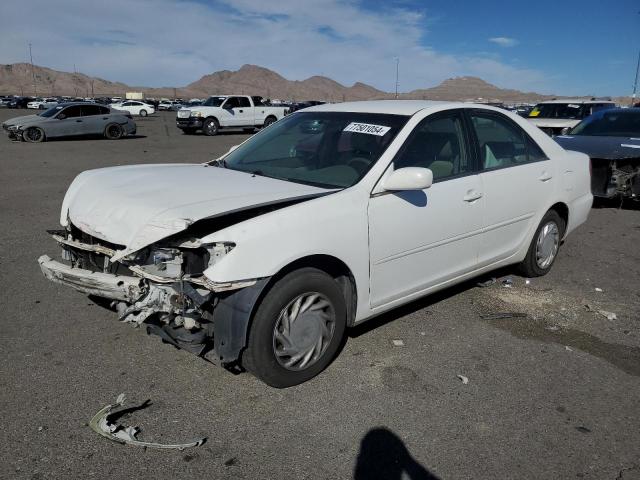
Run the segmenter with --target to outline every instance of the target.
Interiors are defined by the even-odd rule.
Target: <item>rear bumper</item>
[[[565,236],[587,220],[589,214],[593,203],[593,194],[587,194],[585,195],[573,200],[569,205],[569,221],[566,229]]]
[[[133,302],[139,298],[144,292],[143,282],[141,278],[95,272],[78,268],[74,268],[53,260],[46,254],[37,259],[42,272],[46,278],[54,282],[67,286],[84,293],[119,301]]]

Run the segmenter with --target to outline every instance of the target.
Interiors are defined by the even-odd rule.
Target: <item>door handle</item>
[[[551,179],[552,177],[553,176],[545,171],[543,171],[540,177],[538,177],[539,180],[543,182],[545,182]]]
[[[241,109],[240,108],[239,113],[243,113],[243,110]]]
[[[477,192],[473,190],[470,190],[462,199],[466,202],[473,202],[481,198],[482,198],[483,194],[481,192]]]

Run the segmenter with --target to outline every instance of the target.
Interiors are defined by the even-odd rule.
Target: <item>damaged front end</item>
[[[617,159],[599,158],[591,158],[592,178],[592,192],[594,196],[608,198],[629,198],[640,202],[640,155],[636,158],[621,158]]]
[[[235,244],[223,242],[203,244],[197,239],[177,236],[171,237],[118,259],[113,258],[126,247],[107,242],[84,232],[70,223],[66,230],[48,231],[62,248],[62,262],[54,260],[45,254],[38,259],[42,272],[47,279],[73,288],[81,292],[108,300],[121,321],[138,326],[145,325],[147,332],[160,336],[163,341],[223,365],[235,364],[245,343],[247,329],[252,308],[268,279],[250,279],[242,282],[226,283],[213,282],[203,274],[234,249]]]

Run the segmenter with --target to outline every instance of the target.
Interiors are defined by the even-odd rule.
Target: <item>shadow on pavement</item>
[[[354,480],[399,480],[403,479],[416,480],[439,480],[439,478],[430,472],[413,458],[400,438],[389,430],[383,427],[379,427],[370,430],[362,439],[354,473]]]

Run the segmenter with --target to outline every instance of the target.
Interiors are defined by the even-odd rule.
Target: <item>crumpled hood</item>
[[[45,119],[35,114],[30,115],[22,116],[11,118],[3,122],[3,125],[12,126],[19,126],[30,125],[35,123],[39,123],[41,121]]]
[[[554,140],[566,150],[578,151],[586,154],[593,158],[612,160],[617,159],[640,158],[640,138],[618,137],[599,136],[577,135],[561,135],[554,137]]]
[[[63,200],[60,223],[66,227],[69,220],[77,227],[89,234],[109,242],[126,246],[112,260],[118,259],[166,237],[184,230],[195,221],[229,212],[269,203],[311,195],[326,193],[325,189],[254,175],[242,172],[199,164],[163,164],[159,165],[137,165],[99,169],[82,172],[72,183]]]

